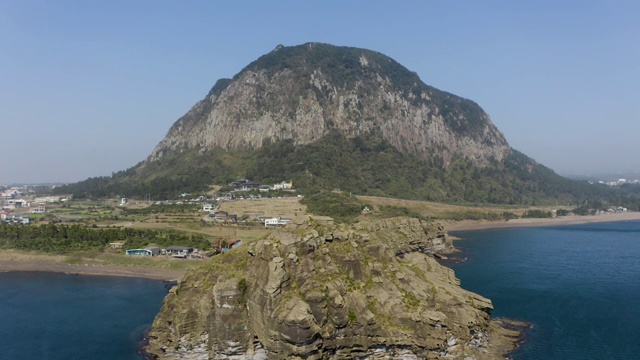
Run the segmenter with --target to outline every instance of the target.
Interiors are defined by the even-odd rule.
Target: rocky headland
[[[439,264],[434,257],[455,251],[443,227],[436,223],[410,218],[397,218],[360,222],[353,225],[335,224],[331,218],[305,216],[297,218],[286,227],[275,231],[267,237],[214,258],[205,265],[186,274],[167,296],[153,324],[147,352],[160,359],[460,359],[497,359],[512,351],[521,333],[506,326],[503,320],[491,320],[492,302],[480,295],[462,289],[452,270]]]

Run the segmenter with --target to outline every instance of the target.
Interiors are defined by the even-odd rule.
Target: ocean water
[[[144,331],[152,322],[162,304],[167,288],[162,281],[132,278],[73,275],[53,273],[23,272],[0,273],[0,359],[19,360],[23,359],[68,360],[78,359],[131,360],[144,359],[137,352],[136,346],[142,339]]]
[[[462,287],[492,299],[495,309],[492,316],[513,318],[529,322],[534,325],[527,335],[527,341],[513,355],[513,359],[640,359],[640,222],[619,222],[538,228],[517,228],[456,232],[450,234],[466,239],[455,243],[467,260],[452,266],[461,282]]]

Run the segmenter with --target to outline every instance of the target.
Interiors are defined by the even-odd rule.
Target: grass
[[[112,254],[100,254],[96,259],[105,265],[132,266],[139,266],[152,267],[167,268],[175,270],[189,270],[203,265],[206,261],[199,260],[177,259],[154,257],[151,258],[147,257],[135,257]]]
[[[238,225],[226,225],[215,223],[204,225],[200,222],[186,223],[168,223],[163,221],[158,223],[152,222],[140,222],[131,224],[127,224],[128,227],[144,229],[150,229],[159,230],[170,229],[190,233],[206,235],[219,239],[225,239],[230,240],[241,239],[247,241],[251,241],[264,238],[274,230],[263,226],[251,227],[245,227]]]
[[[86,264],[108,266],[128,266],[147,267],[162,268],[176,270],[188,270],[199,267],[206,262],[199,260],[176,259],[156,257],[135,257],[118,254],[99,253],[89,252],[79,252],[67,256],[62,262],[69,264]]]
[[[500,217],[505,212],[510,212],[521,217],[523,213],[529,209],[529,207],[502,205],[485,205],[477,206],[472,204],[468,205],[457,205],[423,201],[407,200],[391,198],[367,196],[357,196],[364,202],[373,205],[374,209],[381,208],[387,206],[398,208],[405,208],[412,212],[422,215],[423,217],[440,220],[484,219],[489,219],[495,217]]]
[[[258,216],[273,217],[285,217],[292,218],[296,216],[303,215],[306,211],[306,207],[302,205],[297,197],[291,197],[287,198],[278,198],[249,200],[231,201],[223,202],[220,206],[220,210],[226,211],[233,214],[237,214],[240,218],[243,214],[252,213],[262,213]]]
[[[107,266],[125,266],[148,267],[169,269],[176,270],[187,270],[199,267],[207,262],[200,260],[176,259],[155,257],[151,258],[146,257],[134,257],[117,254],[112,254],[92,251],[84,252],[78,252],[66,255],[41,253],[37,252],[27,252],[10,249],[4,249],[0,254],[0,261],[21,261],[63,263],[72,265],[83,264]]]

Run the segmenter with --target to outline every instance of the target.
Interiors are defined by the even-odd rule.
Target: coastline
[[[456,231],[468,231],[499,228],[534,227],[563,226],[594,223],[624,222],[629,221],[640,221],[640,212],[623,212],[621,213],[612,213],[597,215],[589,215],[583,216],[573,215],[551,218],[531,218],[496,221],[480,220],[465,220],[454,222],[442,222],[447,232]],[[510,359],[512,354],[516,352],[523,343],[527,342],[530,335],[529,333],[533,325],[518,319],[509,318],[492,318],[491,325],[497,340],[492,346],[496,348],[497,352],[501,352],[504,358]],[[449,235],[454,240],[463,240],[453,235]]]
[[[616,213],[596,215],[587,215],[583,216],[575,215],[571,215],[552,218],[524,218],[509,220],[490,221],[486,220],[463,220],[455,222],[442,222],[447,231],[462,231],[477,230],[497,228],[522,227],[534,227],[557,226],[597,223],[631,221],[640,221],[640,212],[622,212]]]
[[[143,278],[157,280],[172,281],[180,279],[186,272],[186,270],[181,270],[162,268],[135,266],[106,265],[96,264],[70,264],[62,262],[65,256],[55,255],[44,255],[26,254],[15,252],[8,252],[6,253],[0,253],[0,272],[52,272],[82,275],[101,276],[114,276]]]

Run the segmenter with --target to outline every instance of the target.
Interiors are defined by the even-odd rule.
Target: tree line
[[[124,249],[140,248],[152,245],[163,247],[178,245],[194,247],[203,250],[211,248],[211,243],[202,235],[197,234],[191,235],[173,231],[160,231],[143,229],[121,228],[89,228],[79,225],[44,224],[37,226],[14,226],[6,225],[0,225],[0,248],[8,248],[29,251],[41,251],[51,253],[66,253],[80,251],[103,251],[111,242],[124,241]]]

